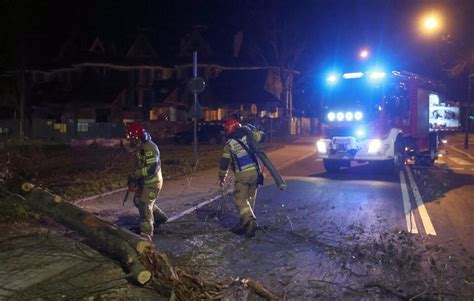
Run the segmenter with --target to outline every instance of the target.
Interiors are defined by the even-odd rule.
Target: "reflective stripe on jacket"
[[[156,144],[150,140],[142,144],[136,155],[137,155],[137,167],[134,174],[142,179],[144,184],[154,183],[162,181],[161,164],[160,156],[160,152]]]
[[[224,152],[223,157],[227,156],[226,155],[226,149],[229,154],[232,160],[232,167],[235,172],[243,171],[252,169],[256,169],[256,163],[252,159],[252,158],[244,148],[234,139],[238,138],[232,138],[227,141],[226,144],[227,147],[224,148]],[[244,136],[239,140],[247,146],[247,138]]]

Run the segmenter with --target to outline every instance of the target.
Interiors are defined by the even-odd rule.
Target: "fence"
[[[57,122],[53,120],[33,118],[26,135],[34,139],[44,139],[49,141],[62,142],[66,143],[74,139],[88,139],[103,138],[107,139],[118,138],[123,138],[125,135],[125,125],[122,123],[102,123],[78,121]],[[0,120],[0,136],[8,137],[13,136],[18,134],[19,122],[15,120]]]

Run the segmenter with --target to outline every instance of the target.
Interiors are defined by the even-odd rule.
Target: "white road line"
[[[181,218],[182,217],[189,214],[206,205],[209,204],[222,197],[222,195],[218,195],[208,200],[198,204],[180,213],[169,218],[168,218],[167,222],[171,222]]]
[[[403,202],[406,221],[407,229],[408,232],[414,234],[418,234],[418,231],[413,212],[411,206],[405,177],[403,171],[400,171],[399,175],[400,175],[401,190],[402,192]]]
[[[473,164],[467,161],[457,157],[450,157],[449,159],[456,163],[456,164],[463,165],[473,165]]]
[[[427,234],[430,235],[436,235],[436,232],[432,224],[431,220],[425,207],[419,191],[417,186],[414,180],[413,174],[408,166],[405,166],[410,184],[414,195],[423,225]]]

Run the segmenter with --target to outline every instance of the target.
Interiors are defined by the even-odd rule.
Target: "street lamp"
[[[437,14],[432,12],[423,16],[420,20],[420,28],[422,32],[428,35],[432,35],[437,33],[441,30],[442,26],[443,28],[442,19],[439,14]]]
[[[366,49],[364,49],[359,52],[359,57],[362,59],[367,59],[369,55],[369,51]]]

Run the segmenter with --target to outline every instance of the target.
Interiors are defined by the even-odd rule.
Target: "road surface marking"
[[[473,164],[460,158],[456,157],[450,157],[450,161],[451,160],[457,164],[462,165],[473,165]]]
[[[417,186],[414,179],[413,175],[409,167],[405,166],[410,184],[414,195],[423,225],[427,234],[430,235],[436,235],[436,232],[433,226],[430,218],[424,204]]]
[[[167,222],[171,222],[176,220],[197,210],[204,206],[213,202],[222,197],[222,195],[218,195],[208,200],[198,204],[180,213],[169,218],[168,218]]]
[[[411,206],[405,177],[403,171],[400,171],[399,175],[400,175],[401,190],[402,192],[403,202],[406,221],[407,227],[408,232],[414,234],[418,234],[418,231],[413,212]]]

